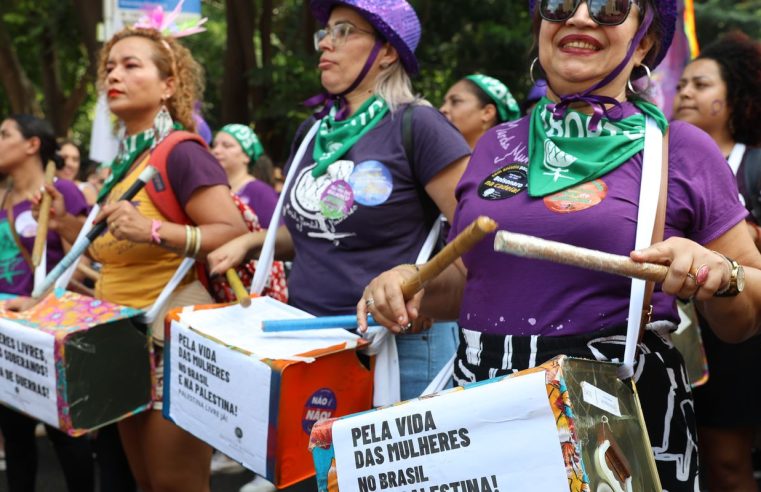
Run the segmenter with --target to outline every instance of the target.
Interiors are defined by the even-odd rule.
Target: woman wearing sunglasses
[[[638,385],[644,416],[663,488],[671,492],[697,490],[697,441],[691,396],[680,355],[668,339],[678,320],[674,297],[694,298],[708,320],[733,320],[715,325],[719,336],[729,341],[740,341],[758,332],[761,324],[761,257],[749,237],[744,221],[747,212],[740,203],[732,176],[720,151],[706,134],[681,121],[670,124],[665,241],[634,251],[646,129],[660,143],[668,125],[660,110],[626,87],[627,83],[661,62],[674,34],[677,2],[660,0],[580,1],[529,1],[538,49],[538,63],[547,75],[547,94],[526,118],[494,127],[480,139],[457,190],[458,201],[452,234],[462,231],[477,215],[490,215],[504,229],[670,266],[665,281],[657,287],[652,300],[652,314],[639,343],[632,374]],[[600,360],[622,360],[630,303],[635,314],[632,329],[637,330],[641,302],[630,302],[635,289],[628,278],[497,253],[488,237],[405,305],[399,285],[415,271],[410,265],[401,265],[371,281],[358,305],[358,322],[363,325],[366,304],[374,318],[392,330],[419,315],[446,317],[458,316],[462,334],[453,376],[460,385],[525,369],[561,354]],[[490,185],[499,176],[511,179],[517,185],[505,190]],[[643,228],[643,237],[649,245],[650,231]]]
[[[400,261],[415,263],[433,224],[441,211],[450,220],[455,207],[454,188],[464,169],[470,149],[458,131],[437,110],[413,97],[410,76],[419,70],[414,52],[420,37],[420,24],[413,8],[404,0],[380,2],[368,0],[311,0],[312,13],[326,26],[315,34],[315,46],[321,52],[318,67],[324,93],[313,100],[325,104],[316,117],[319,123],[315,138],[307,143],[304,160],[288,164],[296,167],[291,185],[285,191],[283,211],[285,226],[279,230],[277,256],[296,251],[288,284],[291,304],[318,316],[355,314],[355,305],[369,279]],[[397,339],[401,373],[401,398],[416,397],[455,351],[456,334],[450,323],[448,329],[435,326],[424,333],[409,333]],[[208,256],[214,272],[222,272],[229,266],[240,263],[246,253],[258,257],[264,235],[249,233]],[[294,153],[315,121],[312,117],[300,129],[293,147]],[[405,124],[411,138],[405,143]]]

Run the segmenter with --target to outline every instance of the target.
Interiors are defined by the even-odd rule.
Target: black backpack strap
[[[431,228],[440,214],[437,206],[426,192],[424,187],[418,178],[415,171],[414,146],[413,115],[415,106],[412,102],[403,110],[402,119],[402,139],[405,155],[410,166],[411,172],[420,201],[423,206],[426,227]]]
[[[748,148],[745,153],[743,160],[744,196],[746,202],[746,206],[750,211],[757,223],[761,224],[761,149],[755,148]]]

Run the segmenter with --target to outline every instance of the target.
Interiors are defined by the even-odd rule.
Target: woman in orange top
[[[147,157],[155,145],[180,125],[191,132],[195,130],[192,109],[202,90],[201,69],[188,50],[173,39],[151,28],[128,28],[119,32],[104,46],[99,63],[99,85],[107,94],[109,107],[123,126],[124,137],[120,143],[120,152],[112,166],[112,174],[100,192],[99,201],[104,207],[95,222],[106,221],[109,230],[92,244],[91,253],[103,266],[96,290],[96,296],[122,305],[143,308],[152,304],[185,256],[203,255],[246,231],[246,226],[230,196],[225,172],[204,146],[193,141],[182,142],[175,146],[166,160],[169,183],[185,213],[196,226],[192,227],[170,222],[162,215],[143,189],[132,202],[116,201],[146,165]],[[211,448],[162,417],[157,401],[152,409],[119,422],[119,429],[125,451],[140,489],[146,492],[165,491],[208,491]]]

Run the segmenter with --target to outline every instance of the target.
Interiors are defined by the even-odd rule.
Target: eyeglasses
[[[578,7],[582,1],[586,1],[590,17],[596,24],[604,26],[612,26],[619,25],[625,21],[630,11],[632,3],[639,5],[636,0],[541,0],[540,14],[543,19],[552,22],[563,22],[573,17]]]
[[[343,22],[330,27],[326,27],[315,32],[313,37],[315,50],[320,51],[319,43],[328,36],[330,36],[333,47],[339,47],[343,45],[351,34],[356,32],[374,35],[374,32],[361,29],[349,23]]]

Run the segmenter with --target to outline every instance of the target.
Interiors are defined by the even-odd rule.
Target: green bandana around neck
[[[618,121],[602,119],[596,132],[588,131],[591,116],[571,109],[566,112],[562,119],[556,120],[547,106],[554,103],[544,96],[532,111],[529,132],[529,158],[528,191],[530,197],[544,197],[574,186],[594,180],[614,170],[644,148],[646,115],[653,118],[663,133],[668,126],[668,121],[656,105],[640,99],[631,101],[641,112]]]
[[[520,107],[505,84],[499,80],[492,77],[481,74],[472,74],[465,78],[477,85],[494,103],[497,109],[499,122],[513,121],[521,117]]]
[[[151,150],[169,134],[174,130],[180,130],[184,129],[183,125],[173,121],[169,112],[166,108],[162,107],[154,118],[153,126],[143,132],[120,138],[119,149],[116,158],[106,167],[110,167],[111,171],[97,197],[97,202],[99,202],[110,193],[114,186],[122,180],[125,176],[137,157],[147,150]]]
[[[373,95],[357,110],[355,114],[345,120],[335,121],[336,107],[332,108],[329,114],[321,120],[315,140],[313,155],[316,164],[312,171],[312,175],[315,179],[325,174],[329,166],[345,155],[358,140],[379,123],[389,110],[387,103],[380,97]]]
[[[252,164],[256,162],[264,153],[264,149],[259,139],[253,130],[248,126],[240,124],[228,124],[219,130],[231,136],[239,143],[244,153],[251,159]]]

